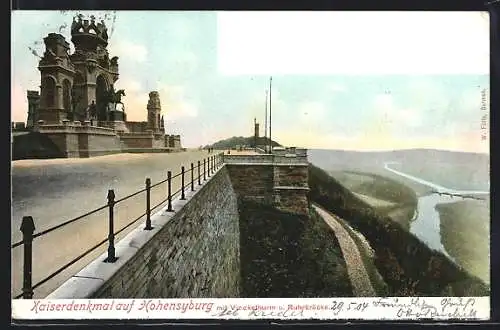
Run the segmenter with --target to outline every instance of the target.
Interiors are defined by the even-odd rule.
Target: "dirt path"
[[[377,295],[371,283],[369,276],[363,263],[359,249],[347,231],[339,222],[339,220],[334,216],[316,205],[312,205],[318,213],[333,230],[339,242],[346,264],[348,275],[351,281],[354,295],[360,297],[375,297]]]

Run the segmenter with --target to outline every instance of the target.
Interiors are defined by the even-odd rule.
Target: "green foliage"
[[[245,145],[249,147],[255,145],[255,141],[254,137],[244,137],[241,136],[237,137],[233,137],[216,142],[210,145],[205,146],[205,148],[224,149],[230,149]],[[260,146],[269,145],[269,138],[264,137],[260,137],[257,141],[257,145]],[[272,140],[272,147],[279,147],[282,145]]]
[[[360,200],[320,168],[310,165],[309,172],[310,200],[320,205],[327,210],[339,216],[347,221],[349,225],[366,237],[375,252],[375,265],[389,287],[389,294],[395,296],[441,296],[445,295],[462,296],[482,296],[489,295],[489,287],[476,277],[471,276],[450,261],[440,253],[429,248],[421,241],[398,224],[385,217],[379,215],[368,205]]]
[[[442,242],[449,254],[470,273],[475,275],[488,282],[490,274],[490,262],[489,258],[490,242],[489,203],[485,201],[479,201],[465,200],[452,203],[436,204],[436,209],[440,215],[440,229],[442,237]]]
[[[394,202],[402,206],[411,206],[416,207],[418,203],[418,199],[416,193],[410,188],[395,180],[375,174],[367,173],[351,172],[356,174],[370,176],[372,180],[361,183],[355,191],[362,194],[373,196],[377,198]]]
[[[324,228],[321,221],[304,216],[279,211],[272,207],[249,201],[239,201],[240,227],[240,256],[242,287],[242,296],[267,298],[274,297],[315,297],[352,296],[352,291],[339,245],[334,235],[329,228]]]

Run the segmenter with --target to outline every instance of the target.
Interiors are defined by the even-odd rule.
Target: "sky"
[[[481,126],[485,119],[489,124],[489,18],[487,12],[283,12],[131,11],[101,12],[82,12],[105,18],[110,36],[108,48],[111,57],[118,56],[120,75],[114,89],[125,89],[126,96],[122,98],[129,120],[146,121],[148,93],[154,90],[159,91],[167,134],[181,134],[184,147],[196,147],[234,136],[252,136],[254,117],[260,124],[260,134],[264,135],[266,99],[270,75],[272,79],[271,103],[273,139],[284,145],[311,148],[358,150],[384,150],[414,148],[428,148],[489,153],[489,129]],[[39,59],[32,50],[40,55],[44,52],[43,38],[50,32],[62,33],[70,43],[69,27],[76,11],[12,11],[12,56],[11,65],[12,101],[11,112],[13,121],[26,121],[28,107],[26,90],[39,90],[40,74],[37,68]]]

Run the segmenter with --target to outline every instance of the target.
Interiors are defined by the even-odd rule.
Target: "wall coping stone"
[[[309,191],[310,189],[309,187],[295,186],[274,186],[273,189],[276,190],[305,190]]]
[[[292,164],[303,163],[308,164],[307,159],[307,155],[287,154],[267,154],[245,155],[238,155],[224,154],[224,162],[228,164],[239,164],[239,163],[248,165],[251,164],[265,164],[265,163],[277,165],[280,164]]]
[[[46,125],[40,125],[37,130],[41,133],[48,134],[88,134],[117,136],[113,129],[101,127],[75,125],[71,123],[64,123],[66,124]]]
[[[235,162],[233,163],[226,163],[226,165],[235,166],[247,166],[251,165],[256,166],[283,166],[300,167],[309,166],[309,163],[264,163],[244,162]]]
[[[174,212],[167,212],[168,205],[165,205],[162,209],[151,216],[152,230],[144,230],[144,221],[140,222],[133,230],[115,244],[115,252],[118,259],[113,263],[104,263],[107,256],[107,251],[103,253],[97,258],[86,266],[75,275],[74,275],[46,297],[45,299],[81,299],[88,298],[94,294],[99,288],[115,274],[136,254],[138,250],[153,238],[189,201],[202,191],[205,186],[225,167],[221,166],[209,177],[199,185],[196,183],[195,191],[191,191],[190,186],[185,187],[185,200],[180,199],[180,194],[172,200],[172,206]],[[92,277],[91,281],[88,277]]]

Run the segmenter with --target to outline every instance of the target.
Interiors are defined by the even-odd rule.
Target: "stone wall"
[[[78,298],[141,298],[238,297],[240,293],[240,238],[237,200],[226,168],[222,167],[200,186],[195,186],[195,192],[186,191],[186,201],[176,200],[172,202],[175,213],[163,211],[152,217],[153,230],[145,232],[143,224],[116,244],[116,255],[120,258],[113,264],[103,262],[104,256],[97,259],[69,280],[47,298],[49,299]]]
[[[286,186],[303,187],[308,188],[308,166],[275,166],[274,176],[275,186]]]
[[[120,140],[115,136],[94,134],[78,133],[80,134],[70,133],[55,133],[46,135],[61,149],[66,158],[82,158],[121,152]]]
[[[73,133],[59,133],[47,134],[48,138],[56,145],[59,147],[63,155],[68,158],[75,157],[80,157],[80,153],[79,146],[80,145],[79,134]]]
[[[303,215],[308,215],[309,206],[309,202],[307,194],[309,190],[307,189],[280,188],[279,188],[274,188],[274,205],[277,210]]]
[[[118,136],[110,136],[104,135],[88,134],[88,156],[90,157],[120,152],[121,148],[120,140]]]
[[[299,214],[308,214],[309,205],[307,195],[309,191],[308,184],[308,165],[269,163],[270,164],[249,162],[237,163],[234,158],[230,158],[232,163],[226,164],[231,178],[232,183],[238,197],[243,201],[253,201],[262,203],[266,205],[272,206],[279,210]],[[269,157],[263,157],[263,155],[259,155],[254,158],[269,161]],[[251,157],[246,155],[245,159]]]
[[[155,134],[153,141],[152,139],[152,144],[153,148],[165,148],[165,144],[164,139],[162,135]]]
[[[73,125],[67,123],[60,125],[50,125],[40,126],[38,131],[46,136],[60,149],[63,156],[69,158],[87,157],[121,152],[121,147],[120,142],[116,135],[112,129],[78,125]]]
[[[127,148],[152,148],[153,146],[153,136],[152,132],[148,132],[150,133],[132,133],[120,134],[120,138],[121,140]]]
[[[147,123],[146,121],[136,122],[138,121],[131,122],[133,121],[128,121],[127,120],[126,125],[130,133],[141,132],[145,132],[147,129]]]
[[[231,181],[237,196],[241,199],[259,202],[269,205],[273,205],[273,178],[274,174],[272,165],[233,165],[225,164],[230,176]]]
[[[164,138],[164,143],[165,147],[175,149],[181,149],[182,147],[181,141],[180,139],[180,135],[165,135]]]

